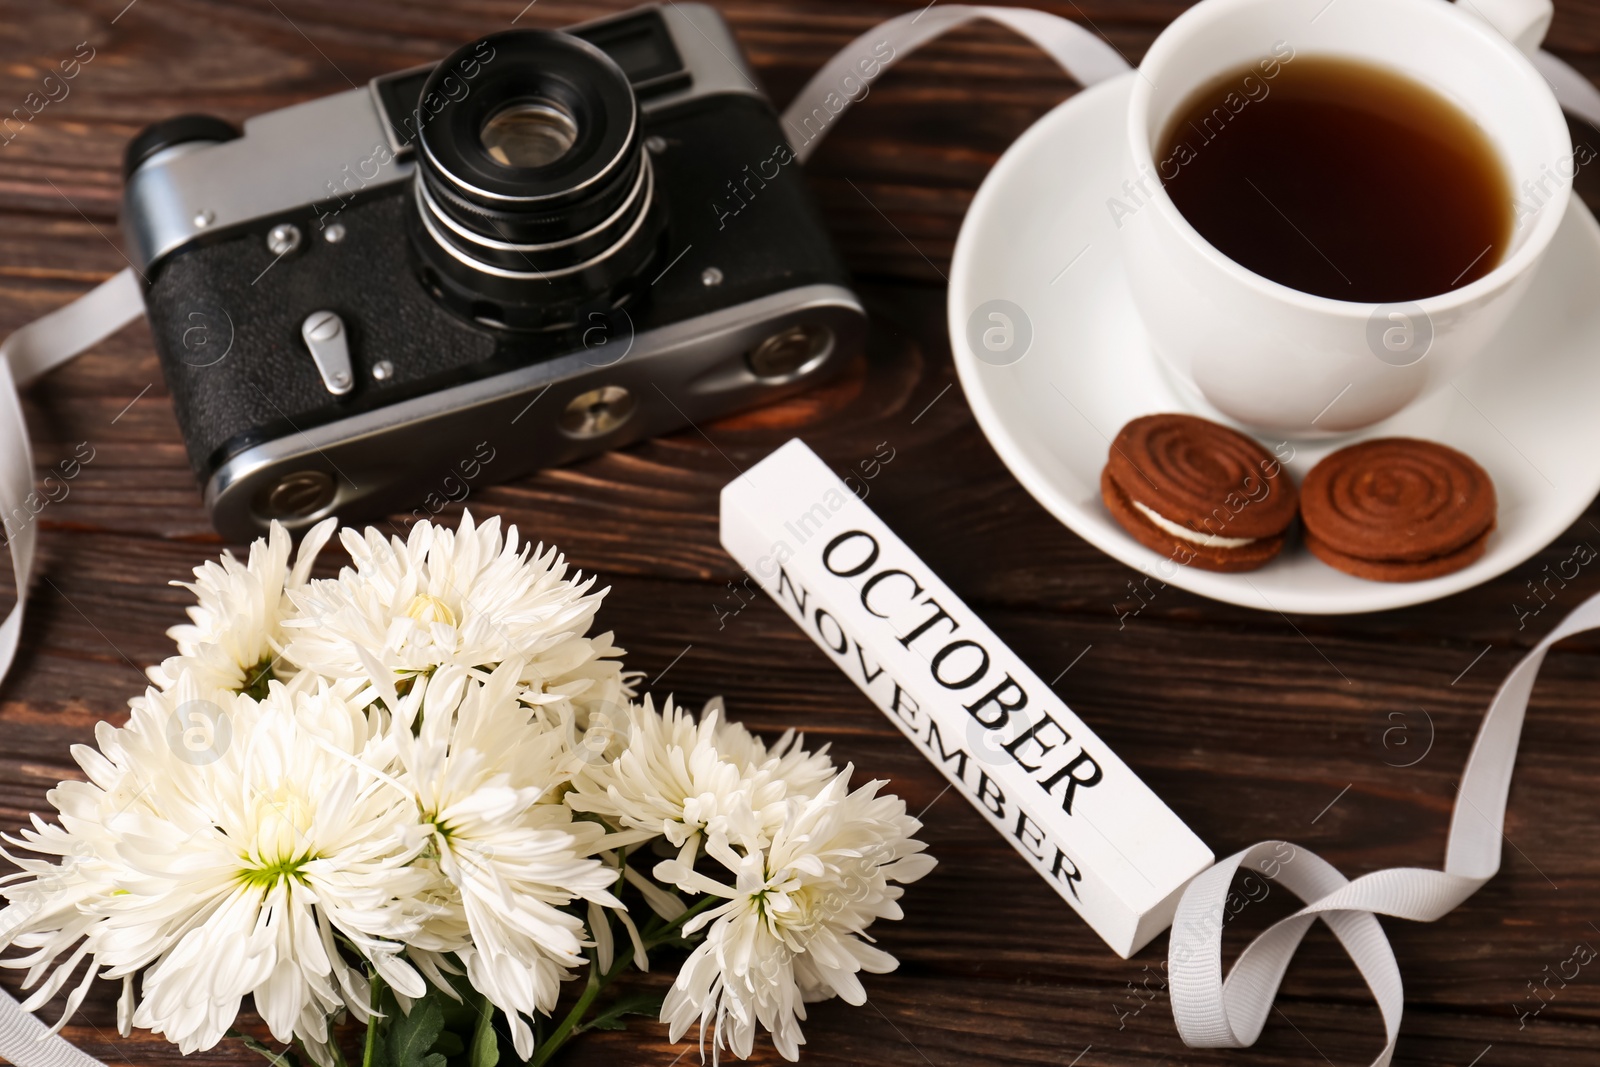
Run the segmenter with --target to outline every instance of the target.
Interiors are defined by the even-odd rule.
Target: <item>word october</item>
[[[1009,672],[991,669],[992,657],[981,641],[958,635],[964,626],[908,571],[899,567],[877,567],[882,549],[871,533],[855,528],[835,536],[822,550],[821,561],[828,573],[843,579],[865,578],[856,586],[861,607],[875,618],[885,620],[901,646],[923,654],[937,646],[927,662],[928,674],[942,689],[980,695],[962,707],[987,735],[998,735],[1014,727],[1015,733],[1007,739],[979,734],[979,749],[989,739],[1016,765],[1036,779],[1041,790],[1048,795],[1061,788],[1060,809],[1071,816],[1076,790],[1099,785],[1105,777],[1102,768],[1082,746],[1071,748],[1072,736],[1054,717],[1030,704],[1029,694]],[[814,623],[827,645],[841,654],[849,648],[840,629],[837,638],[829,637],[822,623],[826,616],[819,608]],[[780,568],[779,593],[787,592],[803,617],[806,599]],[[916,705],[903,706],[900,686],[895,686],[894,711],[915,728],[919,725]],[[1003,797],[980,791],[980,799],[1003,818]],[[1062,862],[1059,852],[1051,873],[1058,873]],[[1014,714],[1022,717],[1020,725],[1011,723]],[[939,630],[950,639],[939,644]],[[1069,760],[1060,753],[1076,751]],[[852,553],[862,558],[851,562]]]
[[[1118,952],[1129,956],[1169,924],[1182,886],[1212,862],[1210,850],[916,555],[801,442],[795,439],[723,489],[721,538],[729,553],[1047,883]]]

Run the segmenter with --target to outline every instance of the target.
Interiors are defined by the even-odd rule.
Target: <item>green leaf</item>
[[[446,1032],[464,1036],[471,1033],[476,1025],[479,1016],[478,1003],[481,997],[470,985],[464,976],[446,975],[447,980],[459,999],[444,993],[439,998]]]
[[[478,1017],[472,1041],[469,1067],[497,1067],[499,1060],[499,1051],[498,1042],[493,1025],[494,1008],[484,996],[478,1003]]]
[[[445,1056],[430,1052],[443,1029],[443,1013],[437,998],[441,994],[431,989],[428,994],[413,1003],[409,1015],[397,1010],[389,1023],[386,1044],[391,1067],[445,1067]]]
[[[623,996],[581,1026],[578,1030],[622,1030],[626,1028],[625,1016],[633,1015],[659,1017],[663,1001],[662,995],[645,993]]]

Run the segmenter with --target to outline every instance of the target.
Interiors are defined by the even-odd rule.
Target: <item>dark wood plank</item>
[[[1280,835],[1317,850],[1351,874],[1396,864],[1437,865],[1459,770],[1481,711],[1507,668],[1568,608],[1600,589],[1600,572],[1585,571],[1534,617],[1525,587],[1581,540],[1600,540],[1596,508],[1537,557],[1496,581],[1436,604],[1373,616],[1287,620],[1167,590],[1128,620],[1130,572],[1062,529],[1015,484],[977,430],[955,381],[943,335],[942,278],[965,205],[1007,143],[1074,88],[1018,39],[996,28],[969,28],[931,46],[874,85],[869,103],[843,119],[810,169],[814,187],[875,316],[871,354],[834,384],[790,402],[473,494],[474,511],[502,513],[614,586],[602,616],[658,688],[697,701],[719,692],[756,729],[799,727],[924,810],[940,869],[907,894],[907,919],[876,930],[903,969],[868,982],[871,1007],[815,1006],[804,1059],[813,1064],[1109,1064],[1368,1063],[1381,1027],[1357,975],[1326,934],[1308,940],[1260,1046],[1248,1053],[1184,1049],[1173,1030],[1159,975],[1162,941],[1131,962],[1116,959],[1076,920],[772,604],[759,602],[719,625],[718,611],[739,571],[716,542],[716,493],[733,474],[797,433],[843,471],[887,444],[896,456],[872,483],[869,501],[1043,675],[1059,690],[1221,852]],[[21,98],[82,40],[98,50],[71,91],[0,152],[0,329],[26,322],[122,267],[115,226],[121,145],[144,123],[197,106],[235,120],[440,55],[461,41],[513,21],[557,26],[628,5],[516,0],[472,3],[143,0],[116,19],[126,0],[0,6],[0,102]],[[136,325],[31,390],[26,405],[42,467],[87,441],[96,452],[67,497],[41,513],[41,565],[21,657],[0,692],[0,827],[18,826],[73,769],[68,751],[105,718],[117,721],[187,599],[165,583],[223,547],[201,511],[146,329]],[[1600,771],[1600,641],[1577,640],[1552,655],[1536,696],[1510,808],[1506,870],[1462,909],[1435,925],[1388,923],[1406,978],[1409,1010],[1398,1062],[1465,1065],[1493,1045],[1483,1064],[1585,1063],[1600,1044],[1600,980],[1586,973],[1523,1028],[1514,1013],[1532,979],[1600,932],[1600,865],[1592,846]],[[776,100],[783,103],[833,50],[877,21],[920,4],[749,1],[722,5]],[[1070,1],[1050,8],[1097,27],[1134,60],[1184,2]],[[565,1060],[572,1064],[691,1062],[657,1025],[637,1024],[626,1034],[588,1036]],[[115,1040],[111,999],[97,994],[69,1035],[109,1063],[170,1062],[170,1048],[149,1036]],[[1592,76],[1600,77],[1600,2],[1562,0],[1552,44]],[[1288,909],[1281,892],[1247,909],[1230,944]],[[223,1046],[193,1063],[250,1063],[249,1053]],[[1396,721],[1414,749],[1395,747]]]

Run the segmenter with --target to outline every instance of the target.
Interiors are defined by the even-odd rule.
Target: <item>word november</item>
[[[1129,956],[1169,925],[1180,889],[1213,861],[1210,851],[1058,697],[798,439],[785,445],[722,491],[722,544],[748,572],[1051,886],[1120,954]]]

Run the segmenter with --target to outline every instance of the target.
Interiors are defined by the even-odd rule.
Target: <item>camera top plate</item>
[[[412,176],[410,140],[397,116],[412,114],[415,98],[433,65],[377,77],[369,85],[255,116],[244,122],[244,136],[232,141],[179,144],[146,160],[126,181],[122,222],[131,261],[147,276],[175,250],[287,213],[327,204],[329,216],[349,202]],[[709,96],[732,93],[766,99],[723,20],[712,7],[692,2],[642,8],[568,29],[611,54],[629,76],[645,115]]]

